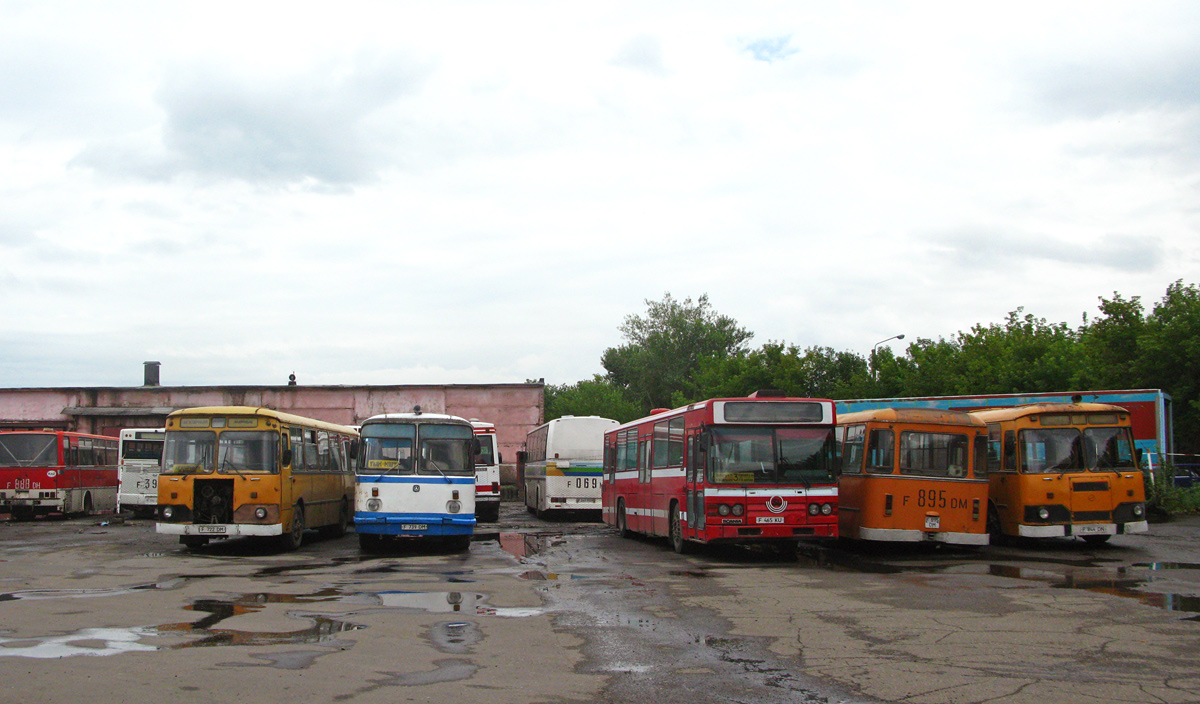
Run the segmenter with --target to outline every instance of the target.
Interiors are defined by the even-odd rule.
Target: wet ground
[[[925,546],[903,549],[820,543],[806,546],[798,557],[754,550],[710,550],[679,557],[658,540],[621,540],[610,528],[578,516],[544,522],[507,503],[498,524],[482,524],[469,552],[408,545],[386,554],[362,555],[354,536],[322,541],[314,532],[299,551],[283,554],[251,541],[228,541],[192,553],[153,531],[152,522],[101,517],[0,524],[0,701],[65,701],[118,693],[126,702],[225,702],[237,696],[258,702],[405,702],[1031,702],[1200,702],[1200,518],[1155,525],[1150,536],[1119,536],[1103,547],[1063,539],[958,551]]]

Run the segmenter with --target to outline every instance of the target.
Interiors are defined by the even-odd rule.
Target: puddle
[[[194,622],[160,625],[155,630],[159,633],[206,633],[203,638],[171,647],[183,648],[225,645],[248,645],[253,646],[287,644],[320,643],[336,640],[338,634],[365,628],[360,625],[314,614],[287,614],[293,618],[300,618],[313,622],[310,627],[298,631],[278,632],[260,632],[213,628],[220,622],[235,616],[258,612],[268,604],[299,604],[339,601],[342,593],[335,589],[324,589],[309,595],[292,595],[257,593],[243,595],[235,600],[229,601],[210,599],[198,600],[186,609],[209,614]]]
[[[565,543],[566,539],[562,533],[502,533],[498,535],[498,542],[502,550],[511,554],[520,559],[534,556],[551,547],[555,547]]]
[[[484,638],[476,623],[460,621],[435,623],[430,629],[428,638],[435,649],[448,654],[467,654]]]
[[[67,635],[36,639],[0,639],[0,656],[14,656],[41,659],[50,659],[80,656],[108,656],[131,652],[157,651],[158,647],[140,643],[141,639],[156,635],[152,628],[117,629],[113,628],[88,628]]]

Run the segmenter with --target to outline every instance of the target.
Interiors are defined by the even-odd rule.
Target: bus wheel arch
[[[668,539],[674,551],[678,554],[687,554],[690,550],[690,543],[686,540],[682,534],[682,523],[679,508],[679,504],[677,500],[673,500],[670,505],[669,514]]]
[[[618,499],[616,520],[618,536],[622,538],[627,538],[632,537],[628,525],[625,502],[624,498]]]
[[[94,505],[91,492],[85,492],[82,503],[82,514],[86,516],[91,515],[94,511]]]
[[[297,502],[292,511],[292,519],[289,525],[280,537],[280,544],[283,550],[290,551],[299,548],[303,540],[303,535],[305,527],[305,516],[304,507],[302,502]]]

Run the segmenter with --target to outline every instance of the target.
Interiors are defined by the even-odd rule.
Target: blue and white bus
[[[420,412],[419,407],[411,413],[386,414],[369,417],[362,424],[356,461],[355,522],[361,548],[366,551],[378,550],[390,538],[434,538],[444,540],[461,550],[468,549],[475,526],[475,457],[479,447],[471,422],[455,416]]]

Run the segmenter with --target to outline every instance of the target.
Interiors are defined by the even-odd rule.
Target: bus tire
[[[91,493],[87,492],[84,496],[83,503],[82,515],[89,516],[93,514],[94,510],[94,506]]]
[[[677,502],[672,502],[670,509],[669,530],[669,540],[673,550],[678,554],[687,554],[690,550],[690,543],[682,536],[682,525]]]
[[[305,519],[303,506],[297,503],[293,508],[293,514],[291,523],[284,533],[280,536],[279,543],[282,550],[287,551],[291,551],[299,548],[303,541],[303,535],[305,527]]]
[[[359,533],[358,535],[360,550],[366,553],[376,553],[380,551],[382,547],[383,540],[381,536],[376,534],[369,534]]]
[[[631,538],[631,532],[628,527],[625,504],[623,499],[619,499],[618,502],[616,519],[618,536],[622,538]]]
[[[478,520],[482,522],[498,522],[500,505],[499,502],[480,505]]]
[[[350,521],[349,511],[346,501],[343,499],[339,508],[339,513],[337,522],[331,526],[327,526],[323,531],[328,538],[340,538],[346,535]]]
[[[1111,537],[1110,535],[1088,535],[1084,536],[1081,536],[1084,541],[1090,545],[1100,545],[1108,542]]]
[[[999,545],[1003,543],[1005,538],[1002,530],[1002,526],[998,512],[994,504],[993,505],[990,501],[988,505],[986,526],[989,537],[989,542],[993,545]]]
[[[468,535],[463,535],[461,536],[452,536],[450,539],[450,545],[451,549],[457,552],[464,552],[469,551],[472,540],[472,536]]]
[[[188,549],[192,550],[202,548],[208,543],[209,539],[204,537],[192,536],[180,536],[180,543]]]

